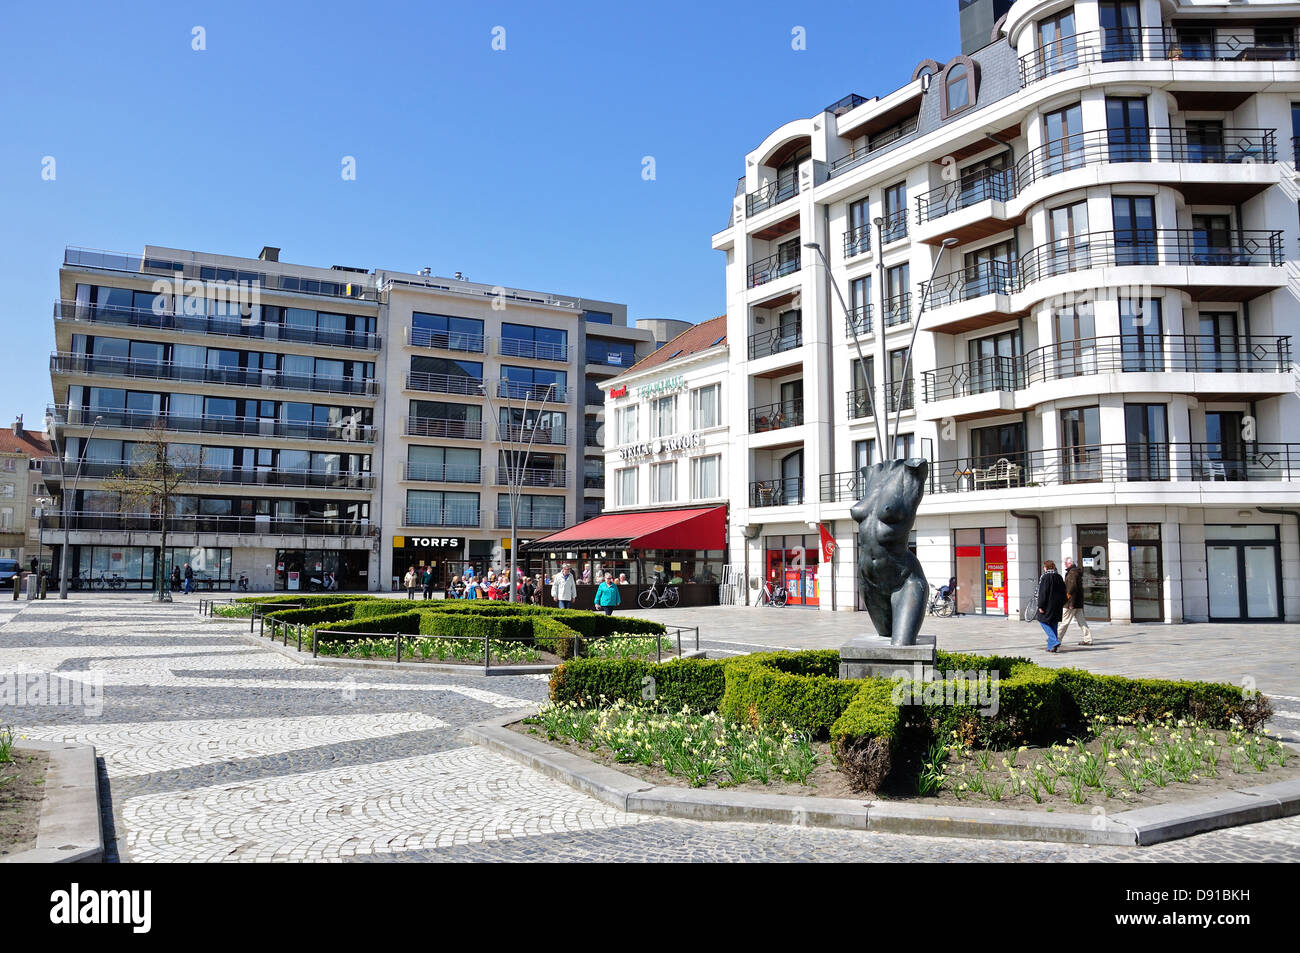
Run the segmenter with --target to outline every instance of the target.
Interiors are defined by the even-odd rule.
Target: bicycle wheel
[[[652,608],[655,604],[655,596],[651,590],[647,589],[641,592],[638,596],[638,603],[641,608],[648,609]]]
[[[673,587],[667,590],[665,597],[665,604],[670,608],[675,607],[678,605],[680,598],[679,591]]]
[[[782,588],[781,589],[777,589],[773,597],[773,604],[779,607],[782,607],[786,605],[788,600],[788,592]]]
[[[935,615],[942,618],[952,617],[955,609],[954,599],[949,599],[940,601],[935,608]]]
[[[98,590],[103,591],[106,587],[106,581],[101,577],[94,581],[94,588]]]

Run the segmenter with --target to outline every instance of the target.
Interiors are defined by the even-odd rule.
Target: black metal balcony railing
[[[779,254],[751,263],[747,269],[747,287],[753,288],[789,274],[799,271],[801,267],[801,257],[798,253],[791,256],[783,256]]]
[[[496,428],[498,441],[526,445],[530,442],[534,445],[544,444],[549,445],[568,445],[569,431],[567,427],[543,425],[529,426],[515,424],[511,425],[500,425]]]
[[[750,335],[748,343],[748,352],[750,360],[795,349],[802,346],[802,338],[801,327],[797,324],[781,327],[774,327],[768,330],[760,331]]]
[[[991,392],[1018,390],[1039,382],[1100,374],[1142,372],[1243,373],[1290,374],[1291,364],[1290,336],[1244,336],[1229,340],[1211,335],[1141,335],[1134,334],[1083,339],[1044,346],[1016,356],[991,356],[960,364],[940,368],[922,373],[924,400],[935,401]]]
[[[976,172],[917,197],[917,221],[925,223],[988,199],[1008,201],[1038,181],[1076,169],[1105,164],[1135,162],[1242,165],[1277,162],[1278,154],[1275,128],[1230,128],[1216,129],[1164,127],[1106,129],[1083,132],[1050,141],[1020,157],[1013,169]]]
[[[495,478],[495,484],[501,486],[510,486],[513,481],[516,485],[526,487],[551,487],[562,488],[567,486],[567,471],[561,470],[538,468],[528,468],[517,471],[512,476],[505,467],[497,467]]]
[[[374,486],[373,476],[368,473],[334,472],[276,468],[219,468],[200,465],[184,467],[187,481],[202,484],[330,489],[369,490]],[[84,461],[80,462],[80,476],[84,479],[105,479],[137,469],[141,465],[134,461]],[[78,463],[74,460],[64,461],[58,458],[47,458],[41,461],[41,472],[47,483],[56,483],[70,478],[78,472]]]
[[[339,520],[319,518],[285,519],[270,516],[245,516],[190,514],[167,517],[168,533],[212,533],[266,536],[329,536],[362,538],[378,536],[378,526],[367,521]],[[72,531],[111,532],[161,532],[161,517],[147,515],[82,511],[68,513],[68,528]],[[62,513],[51,509],[41,516],[42,528],[53,530],[63,528]]]
[[[871,251],[871,225],[863,225],[848,229],[845,234],[844,241],[844,257],[849,258]]]
[[[753,192],[746,195],[747,215],[752,216],[784,202],[796,196],[800,190],[797,177],[785,182],[773,181]]]
[[[554,530],[563,528],[568,524],[567,515],[562,512],[519,512],[516,517],[515,528],[533,530],[543,529]],[[511,524],[509,509],[499,509],[496,515],[496,529],[511,529]]]
[[[604,474],[585,474],[583,482],[584,489],[599,490],[603,490],[606,485]]]
[[[913,410],[915,405],[915,387],[912,378],[905,381],[892,381],[886,383],[888,402],[888,410],[889,414],[895,414],[901,410]]]
[[[1011,294],[1017,290],[1018,270],[1016,261],[989,260],[969,265],[957,271],[935,276],[933,280],[922,285],[928,294],[927,303],[930,308],[938,308],[990,294]]]
[[[404,480],[415,482],[443,482],[477,484],[481,482],[482,472],[481,466],[435,464],[406,461],[404,465]]]
[[[483,427],[481,421],[415,416],[409,416],[406,421],[405,432],[407,436],[454,439],[480,440],[483,434]]]
[[[411,371],[406,374],[406,389],[424,392],[444,393],[473,396],[480,396],[485,386],[484,381],[480,378],[458,375]]]
[[[1155,28],[1113,28],[1084,32],[1060,38],[1020,58],[1020,79],[1022,87],[1068,70],[1099,63],[1143,61],[1293,61],[1297,59],[1296,30],[1290,26],[1228,27],[1220,28],[1213,24],[1198,24]]]
[[[144,360],[125,357],[62,352],[55,352],[50,359],[50,371],[57,374],[94,375],[191,383],[228,384],[249,387],[305,391],[338,395],[374,396],[378,384],[372,379],[290,374],[279,371],[205,365],[198,366],[165,361]]]
[[[498,340],[497,353],[503,356],[545,361],[562,362],[568,362],[568,350],[567,345],[538,342],[503,337]]]
[[[855,388],[847,392],[846,407],[849,419],[854,420],[873,416],[873,410],[874,402],[871,389]]]
[[[751,408],[749,412],[750,433],[759,433],[801,425],[804,421],[802,399],[793,399]]]
[[[451,332],[412,327],[409,330],[409,343],[414,346],[462,352],[483,353],[485,345],[484,335],[459,332]]]
[[[978,492],[1082,484],[1119,484],[1141,482],[1300,482],[1300,443],[1187,443],[1155,444],[1134,442],[1015,452],[981,457],[954,458],[930,463],[926,495],[960,492]],[[821,476],[821,502],[853,502],[860,498],[863,485],[858,471],[848,471]]]
[[[198,261],[182,261],[66,246],[64,258],[64,266],[177,278],[249,284],[265,289],[295,294],[344,298],[356,301],[379,302],[381,295],[365,275],[356,274],[356,280],[334,281],[241,268],[232,269]]]
[[[828,178],[832,178],[865,163],[875,154],[915,133],[918,127],[917,120],[913,119],[907,122],[901,123],[891,129],[869,138],[867,142],[847,155],[831,162],[828,169]]]
[[[848,337],[861,337],[871,334],[873,330],[873,305],[867,304],[853,309],[846,314],[846,333]]]
[[[765,507],[802,504],[804,500],[804,479],[800,478],[781,478],[751,482],[749,486],[749,506],[754,507]]]
[[[912,319],[911,300],[911,291],[893,297],[885,298],[882,302],[882,313],[884,317],[883,323],[885,328],[906,324]]]
[[[373,443],[376,438],[376,427],[350,422],[319,423],[300,421],[289,421],[255,417],[225,416],[218,415],[194,416],[155,413],[151,411],[113,410],[86,408],[69,408],[65,405],[56,405],[48,408],[59,425],[88,428],[100,417],[100,428],[148,429],[161,425],[164,430],[180,432],[273,437],[301,440]]]
[[[899,211],[884,217],[881,224],[881,244],[887,244],[907,238],[908,232],[908,212],[905,208]]]
[[[565,387],[559,385],[528,383],[506,380],[498,381],[497,397],[518,400],[541,401],[557,403],[563,403],[566,399]]]
[[[455,504],[441,505],[419,505],[405,507],[402,525],[410,527],[439,527],[443,526],[469,528],[478,527],[480,523],[480,511],[476,506]]]
[[[365,350],[380,350],[382,341],[380,335],[339,329],[301,327],[287,324],[272,324],[250,318],[246,320],[215,316],[160,313],[150,309],[115,307],[61,300],[54,303],[53,314],[55,320],[84,322],[107,326],[128,327],[206,335],[218,335],[262,341],[311,344]]]

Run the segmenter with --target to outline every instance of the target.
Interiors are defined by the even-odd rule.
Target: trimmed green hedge
[[[620,700],[636,704],[657,700],[676,710],[686,706],[697,712],[718,711],[724,692],[724,668],[729,660],[680,659],[660,664],[640,659],[579,659],[566,662],[553,670],[550,681],[550,698],[556,702],[597,703],[602,696],[608,704]]]
[[[334,632],[375,634],[380,635],[415,635],[421,633],[421,624],[424,618],[423,614],[412,610],[365,619],[346,618],[340,621],[324,623],[314,627],[315,636],[320,642],[341,640],[345,636],[333,635]]]
[[[305,607],[310,607],[352,601],[372,600],[373,597],[363,594],[326,594],[312,595],[304,594],[302,595],[293,595],[242,597],[235,600],[239,603],[272,605],[288,603],[293,604],[301,603]]]
[[[1249,698],[1241,687],[1229,684],[1194,681],[1174,681],[1148,678],[1140,679],[1098,674],[1071,668],[1055,670],[1066,697],[1064,718],[1072,728],[1083,728],[1090,717],[1100,715],[1113,719],[1121,717],[1154,719],[1169,714],[1177,718],[1186,717],[1202,720],[1217,728],[1227,728],[1235,716],[1249,731],[1261,726],[1273,713],[1273,706],[1265,696],[1255,693]]]
[[[736,722],[757,725],[777,725],[784,723],[822,739],[828,738],[830,730],[862,688],[863,680],[842,680],[837,677],[840,660],[839,651],[827,651],[762,653],[730,659],[725,668],[725,691],[719,710],[720,714]]]

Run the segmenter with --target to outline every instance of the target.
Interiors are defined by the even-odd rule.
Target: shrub
[[[978,683],[969,679],[950,679],[913,683],[913,696],[922,704],[906,709],[904,718],[907,724],[924,728],[917,740],[926,745],[935,737],[950,739],[954,731],[960,743],[981,747],[1006,748],[1022,744],[1043,744],[1058,740],[1064,717],[1064,693],[1056,672],[1023,660],[999,659],[999,665],[965,670],[969,672],[1000,671],[1001,676],[996,683],[996,711],[986,711],[978,696]],[[966,698],[962,704],[947,704],[947,698]]]
[[[1274,714],[1271,702],[1260,693],[1247,698],[1242,688],[1225,683],[1128,678],[1123,676],[1101,675],[1073,668],[1056,670],[1067,698],[1064,716],[1071,728],[1083,727],[1087,717],[1102,715],[1112,718],[1124,717],[1153,719],[1167,714],[1203,720],[1215,728],[1226,728],[1236,716],[1247,730],[1254,730]]]
[[[840,680],[837,675],[840,657],[836,650],[762,653],[730,659],[725,667],[725,691],[719,710],[722,715],[734,721],[759,726],[785,723],[816,738],[827,738],[833,725],[853,700],[863,685],[863,680]]]
[[[240,597],[236,601],[242,604],[260,604],[270,606],[281,604],[300,604],[304,607],[308,607],[354,601],[372,601],[373,597],[363,594],[320,594],[316,595],[308,594],[299,595],[287,594],[276,596],[264,596]]]
[[[653,700],[675,711],[688,706],[695,712],[713,712],[720,707],[724,690],[724,666],[731,660],[682,659],[660,664],[641,659],[579,659],[566,662],[553,670],[550,681],[550,699],[557,704],[570,703],[595,704],[603,695],[608,705],[618,701],[640,704]],[[646,697],[647,688],[653,686],[652,699]]]
[[[417,611],[409,611],[365,619],[346,618],[339,621],[323,623],[315,626],[316,637],[321,641],[337,641],[341,636],[330,636],[331,632],[343,632],[401,634],[419,634],[423,615]]]
[[[332,603],[297,609],[279,609],[263,613],[267,621],[292,625],[333,622],[352,618],[354,607],[352,602]]]

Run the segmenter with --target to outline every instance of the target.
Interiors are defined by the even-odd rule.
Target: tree
[[[112,474],[101,483],[103,489],[120,495],[123,515],[145,513],[151,521],[157,518],[160,528],[160,553],[154,567],[154,580],[157,601],[171,601],[170,589],[165,576],[165,563],[168,551],[168,517],[173,513],[173,501],[180,491],[191,487],[198,480],[201,470],[197,448],[170,443],[164,426],[161,421],[148,430],[143,440],[137,443],[133,462]]]

